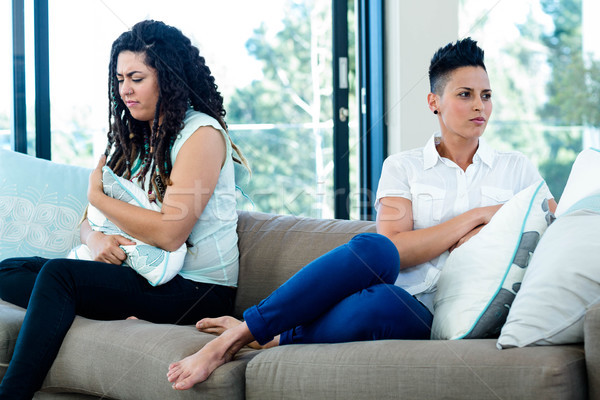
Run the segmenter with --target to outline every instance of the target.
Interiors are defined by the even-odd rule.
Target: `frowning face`
[[[158,78],[156,70],[146,65],[145,60],[145,53],[136,53],[129,51],[123,51],[118,55],[117,62],[117,79],[119,83],[119,92],[122,99],[133,117],[138,120],[152,122],[154,118],[159,95],[159,91]]]

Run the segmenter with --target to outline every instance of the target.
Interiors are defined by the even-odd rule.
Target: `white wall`
[[[428,69],[431,58],[438,48],[450,42],[458,39],[458,0],[385,0],[385,75],[387,110],[386,115],[388,138],[388,153],[392,154],[400,151],[423,146],[432,133],[439,129],[437,119],[429,110],[426,99],[429,91]]]

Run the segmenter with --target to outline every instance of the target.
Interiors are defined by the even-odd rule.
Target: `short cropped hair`
[[[469,37],[452,43],[450,43],[436,51],[431,60],[429,71],[430,91],[438,95],[442,94],[449,77],[450,73],[459,68],[469,66],[481,67],[486,70],[484,62],[484,52],[481,48],[477,46],[477,41],[473,40]]]

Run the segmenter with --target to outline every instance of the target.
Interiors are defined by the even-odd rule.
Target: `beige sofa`
[[[577,399],[600,398],[600,306],[588,310],[585,323],[585,344],[497,350],[493,340],[427,341],[389,341],[312,345],[294,345],[258,351],[246,348],[231,362],[217,369],[207,381],[185,392],[174,391],[165,377],[170,363],[196,351],[212,339],[211,335],[200,333],[190,326],[157,325],[142,321],[95,321],[78,317],[69,332],[37,399],[242,399],[384,399],[388,398],[429,399]],[[249,306],[259,301],[309,261],[360,233],[375,231],[374,223],[361,221],[324,220],[240,211],[238,227],[241,268],[235,310],[237,318]],[[24,311],[7,303],[0,302],[0,377],[4,372],[11,356]],[[334,281],[322,285],[335,285]]]

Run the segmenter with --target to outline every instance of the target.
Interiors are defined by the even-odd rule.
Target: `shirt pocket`
[[[440,222],[442,217],[446,192],[445,190],[431,185],[421,184],[413,184],[411,187],[411,191],[414,228],[424,228],[436,225]]]
[[[501,204],[504,204],[514,196],[514,192],[509,189],[504,189],[491,186],[481,186],[481,200],[482,206],[489,206]]]

